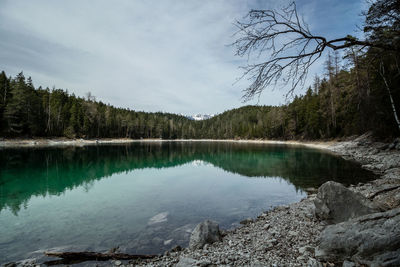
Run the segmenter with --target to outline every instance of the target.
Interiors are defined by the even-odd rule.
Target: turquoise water
[[[306,148],[278,145],[202,142],[139,143],[125,145],[103,145],[80,147],[28,149],[0,149],[0,263],[41,256],[45,250],[54,249],[68,251],[80,251],[84,250],[103,251],[119,246],[121,252],[132,253],[161,253],[177,245],[186,246],[191,232],[196,224],[206,219],[216,220],[224,229],[235,227],[244,218],[253,217],[274,206],[298,201],[305,196],[303,188],[316,187],[328,180],[335,180],[346,184],[357,183],[373,178],[372,174],[355,164],[328,153]]]

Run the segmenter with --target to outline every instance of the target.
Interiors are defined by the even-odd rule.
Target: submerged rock
[[[166,222],[168,220],[167,217],[169,213],[167,212],[162,212],[158,214],[149,219],[148,224],[149,225],[158,224],[156,223]]]
[[[323,184],[318,190],[317,196],[314,202],[316,215],[320,218],[327,221],[335,223],[346,221],[349,219],[368,214],[381,211],[375,204],[362,195],[354,192],[348,189],[341,184],[333,181],[330,181]]]
[[[370,266],[400,266],[400,207],[386,212],[375,213],[363,216],[344,222],[326,227],[322,232],[320,238],[320,243],[315,252],[315,256],[320,260],[334,262],[343,262],[347,260],[360,264],[364,264]]]
[[[190,238],[189,247],[192,249],[197,249],[201,248],[206,244],[211,244],[218,241],[221,241],[222,239],[219,228],[219,225],[215,222],[208,220],[205,221],[197,225],[193,231]]]

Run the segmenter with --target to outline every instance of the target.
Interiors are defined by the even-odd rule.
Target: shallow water
[[[234,227],[244,218],[253,217],[274,206],[298,201],[305,196],[303,188],[316,187],[329,180],[333,180],[347,184],[363,182],[374,176],[353,163],[319,150],[293,146],[279,145],[206,142],[164,142],[160,143],[135,143],[127,145],[103,145],[82,147],[27,149],[0,149],[0,263],[41,256],[43,251],[53,248],[58,250],[75,251],[87,250],[104,251],[119,246],[121,252],[134,253],[160,253],[177,245],[186,246],[191,232],[196,224],[206,219],[217,221],[224,229]]]

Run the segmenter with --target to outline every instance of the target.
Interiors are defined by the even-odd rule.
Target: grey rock
[[[310,187],[303,190],[309,195],[316,194],[318,190],[317,188]]]
[[[376,256],[372,262],[367,261],[363,262],[363,263],[367,265],[368,263],[371,267],[390,266],[400,266],[400,247],[398,250],[394,251],[389,251]]]
[[[385,161],[381,163],[383,164],[383,170],[386,170],[391,168],[395,168],[400,166],[400,157],[398,155],[394,154],[391,156],[386,157]]]
[[[178,245],[174,247],[171,249],[171,252],[177,252],[182,251],[182,247]]]
[[[297,236],[298,234],[298,232],[294,231],[289,231],[288,234],[290,236]]]
[[[266,223],[263,227],[264,230],[268,230],[271,226],[271,225],[267,223],[267,225]]]
[[[298,261],[306,261],[307,260],[306,257],[302,256],[300,256],[295,259]]]
[[[315,259],[313,258],[309,258],[308,263],[307,261],[307,266],[310,267],[323,267],[324,265]]]
[[[392,179],[400,179],[400,168],[390,168],[392,169],[385,170],[385,172],[383,176],[383,178]]]
[[[122,262],[118,260],[114,262],[114,265],[119,266],[123,263]]]
[[[398,149],[400,142],[400,138],[396,138],[392,143],[388,145],[388,148],[389,150],[394,149]]]
[[[390,143],[392,144],[389,144],[387,149],[390,150],[394,149],[396,146],[396,144],[394,143]]]
[[[318,190],[317,198],[314,200],[315,210],[317,217],[330,222],[335,223],[346,221],[349,219],[368,214],[381,211],[378,206],[363,196],[348,189],[341,184],[333,181],[325,182]]]
[[[226,236],[228,233],[228,231],[221,229],[220,228],[220,233],[222,237]]]
[[[272,239],[268,240],[265,244],[264,249],[267,250],[272,248],[279,242],[275,239]]]
[[[191,258],[186,257],[182,257],[178,260],[180,261],[176,264],[176,267],[188,267],[195,266],[197,265],[197,261]]]
[[[285,205],[281,205],[283,206],[279,206],[275,207],[275,210],[279,211],[283,211],[289,209],[289,206]]]
[[[197,262],[197,266],[203,267],[210,266],[212,263],[210,261],[204,260],[202,261]]]
[[[397,143],[395,147],[395,149],[400,150],[400,143]]]
[[[315,248],[311,246],[303,246],[305,247],[300,247],[298,250],[300,254],[304,255],[305,254],[314,254],[315,250]]]
[[[240,220],[240,224],[245,225],[253,222],[253,219],[252,218],[248,218],[246,219],[245,219],[241,221]]]
[[[365,264],[369,266],[395,266],[400,265],[400,207],[389,211],[371,214],[363,216],[344,222],[334,225],[327,226],[321,234],[320,239],[320,243],[315,252],[315,256],[320,260],[325,261],[342,262],[350,259],[357,264]]]
[[[221,241],[222,239],[219,228],[218,223],[208,220],[205,221],[197,225],[193,231],[190,238],[189,247],[192,249],[197,249],[201,248],[206,244],[211,244],[218,241]]]
[[[352,262],[345,260],[342,265],[342,267],[355,267],[356,266],[354,262]]]
[[[270,243],[274,245],[279,242],[278,241],[277,239],[270,239],[269,241],[268,239],[268,243]]]

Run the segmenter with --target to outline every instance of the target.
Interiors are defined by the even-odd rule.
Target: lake
[[[274,206],[295,202],[306,196],[304,188],[316,187],[329,180],[337,181],[348,185],[373,179],[373,174],[363,169],[358,165],[327,152],[298,146],[227,142],[139,142],[125,145],[98,145],[79,147],[0,149],[0,263],[41,256],[45,250],[53,248],[66,251],[106,251],[115,247],[126,253],[161,253],[177,245],[187,246],[191,232],[198,223],[206,219],[213,219],[224,229],[236,227],[241,220],[258,215]]]

